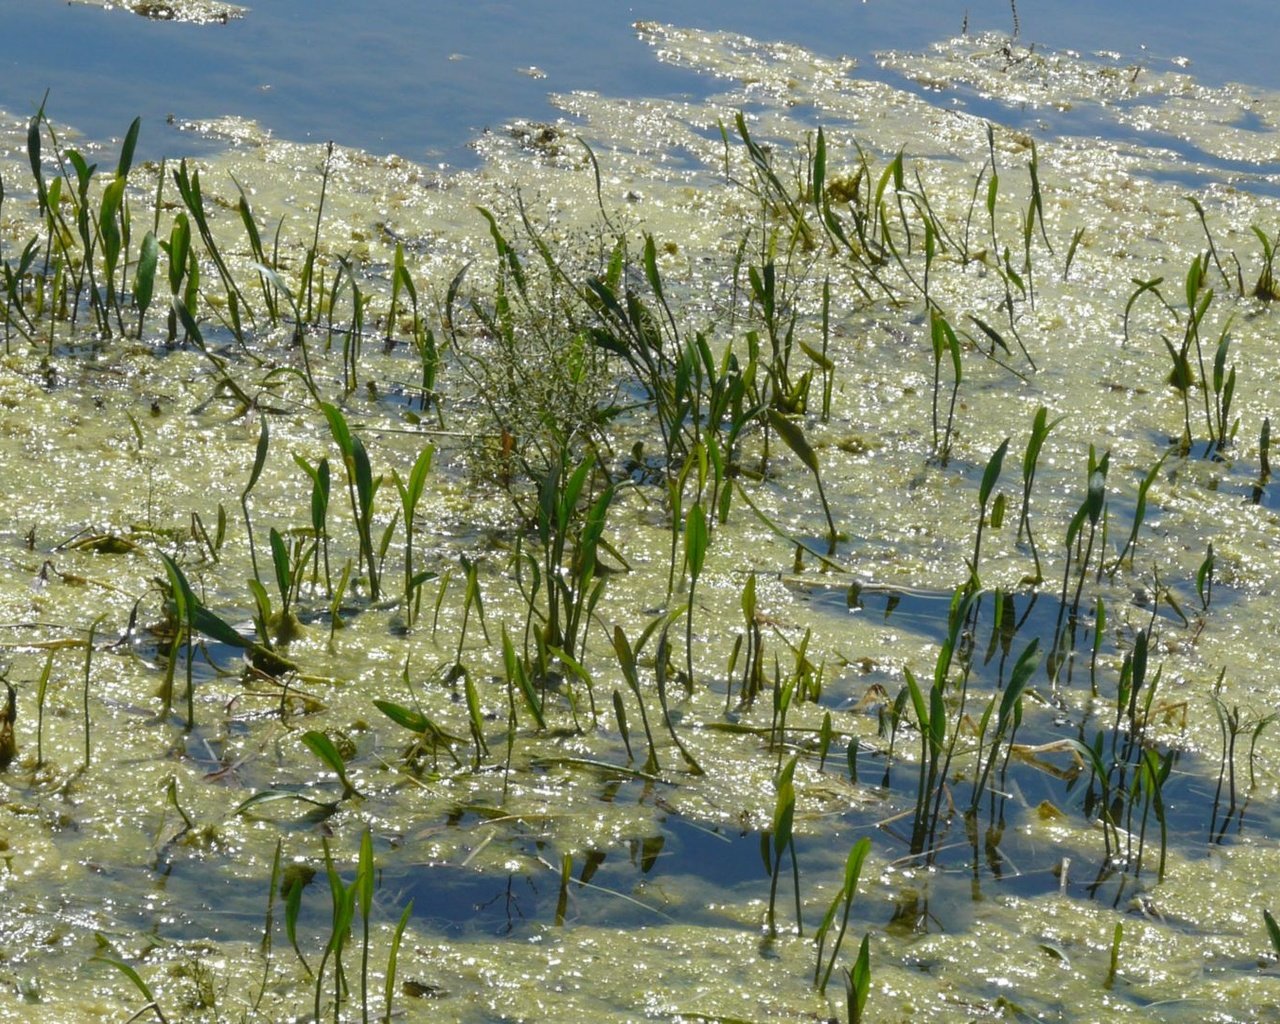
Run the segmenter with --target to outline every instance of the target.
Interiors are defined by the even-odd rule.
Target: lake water
[[[631,28],[640,19],[719,29],[800,44],[826,56],[853,55],[871,75],[875,51],[886,48],[921,49],[966,28],[1013,32],[1015,15],[1006,0],[811,0],[801,3],[654,0],[633,4],[556,0],[529,3],[390,0],[264,0],[231,24],[206,26],[150,21],[113,10],[46,0],[0,0],[0,107],[20,116],[35,110],[47,88],[53,117],[96,137],[118,135],[136,114],[144,116],[143,149],[153,155],[190,150],[190,140],[177,141],[164,125],[170,113],[179,121],[233,114],[257,119],[280,137],[338,141],[375,152],[395,152],[418,161],[467,165],[476,162],[465,144],[481,129],[516,118],[549,119],[557,115],[545,98],[550,91],[595,90],[607,95],[703,95],[711,84],[704,77],[660,65]],[[1241,0],[1227,5],[1151,0],[1123,4],[1101,1],[1067,3],[1024,2],[1016,8],[1020,41],[1087,52],[1106,49],[1158,68],[1180,58],[1208,85],[1234,80],[1280,88],[1280,70],[1264,29],[1273,30],[1274,8],[1261,0]]]

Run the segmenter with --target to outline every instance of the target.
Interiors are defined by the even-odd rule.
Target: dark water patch
[[[558,852],[553,844],[538,836],[515,836],[502,840],[507,863],[519,866],[503,872],[449,864],[387,866],[381,883],[400,905],[414,899],[415,915],[425,918],[433,930],[455,938],[484,934],[503,937],[531,927],[582,923],[641,926],[669,921],[678,912],[681,923],[724,925],[725,916],[713,908],[718,904],[738,904],[753,897],[767,897],[769,880],[761,858],[759,834],[707,827],[670,815],[653,832],[573,854]]]
[[[842,616],[865,618],[952,651],[941,684],[920,668],[916,693],[900,673],[872,662],[829,684],[820,699],[832,712],[877,715],[879,741],[859,743],[852,763],[859,785],[876,787],[899,812],[851,810],[844,818],[850,828],[875,830],[878,844],[889,858],[964,877],[975,890],[992,889],[1025,897],[1052,892],[1116,903],[1159,874],[1163,854],[1198,857],[1211,846],[1269,826],[1247,812],[1247,736],[1255,723],[1223,719],[1235,742],[1217,759],[1185,751],[1177,740],[1189,708],[1180,694],[1161,691],[1160,636],[1180,636],[1192,627],[1167,601],[1135,609],[1137,626],[1118,627],[1113,607],[1099,636],[1095,605],[1041,593],[984,593],[969,600],[943,593],[851,584],[810,589],[810,604]],[[1031,656],[1035,670],[1020,678],[1018,666]],[[1004,699],[1013,686],[1023,687],[1015,706]]]

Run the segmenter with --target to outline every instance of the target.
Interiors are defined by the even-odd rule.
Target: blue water
[[[660,65],[630,27],[639,19],[740,31],[761,38],[796,42],[830,56],[851,55],[863,61],[863,74],[876,75],[872,54],[883,47],[919,49],[968,27],[1013,33],[1014,22],[1009,0],[752,0],[650,0],[625,4],[599,0],[435,0],[257,0],[246,18],[221,27],[152,22],[133,15],[53,0],[0,0],[0,107],[20,116],[31,113],[48,89],[50,116],[98,138],[119,135],[136,114],[144,117],[143,150],[150,155],[190,151],[192,142],[165,124],[170,113],[180,121],[235,113],[257,119],[282,138],[340,141],[377,152],[396,152],[416,160],[464,165],[473,161],[465,143],[485,127],[517,118],[551,118],[547,92],[588,88],[613,95],[697,95],[713,86],[693,73]],[[1110,50],[1153,63],[1186,56],[1193,72],[1209,83],[1237,80],[1280,90],[1274,5],[1268,0],[1236,0],[1229,4],[1159,0],[1060,2],[1021,0],[1017,9],[1020,41],[1061,49]],[[542,70],[544,80],[520,72],[532,65]]]

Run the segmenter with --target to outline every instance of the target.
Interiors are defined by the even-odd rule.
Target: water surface
[[[331,138],[375,152],[394,152],[422,162],[475,163],[466,143],[482,130],[518,118],[552,119],[547,92],[586,89],[617,96],[704,95],[715,86],[704,77],[657,67],[631,27],[642,19],[725,30],[800,44],[828,57],[853,56],[869,69],[878,49],[920,49],[965,29],[1014,32],[1014,14],[1002,0],[863,0],[817,0],[796,4],[715,1],[691,6],[674,0],[599,5],[585,0],[543,0],[535,3],[300,0],[262,0],[241,20],[214,27],[150,21],[123,12],[46,0],[0,0],[0,106],[22,116],[34,111],[46,89],[58,118],[100,138],[120,133],[139,113],[145,118],[144,145],[153,154],[191,146],[162,128],[169,114],[182,121],[233,114],[256,119],[281,137],[323,141]],[[1264,30],[1275,14],[1263,0],[1241,0],[1227,5],[1147,0],[1126,5],[1092,0],[1084,3],[1023,3],[1017,10],[1020,41],[1088,52],[1107,50],[1158,68],[1181,58],[1209,85],[1234,80],[1278,87],[1280,75]]]

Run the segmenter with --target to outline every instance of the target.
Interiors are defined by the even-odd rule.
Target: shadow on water
[[[540,838],[522,837],[506,841],[512,871],[497,872],[456,865],[410,865],[385,871],[382,883],[400,905],[413,898],[417,914],[427,919],[435,930],[451,937],[513,934],[531,926],[588,924],[614,926],[640,926],[670,923],[678,906],[681,922],[721,927],[728,923],[716,904],[738,904],[767,892],[768,876],[761,859],[757,833],[724,832],[669,815],[654,832],[572,855],[558,853]]]
[[[941,893],[961,884],[975,901],[996,893],[1028,897],[1052,891],[1118,905],[1163,875],[1169,854],[1192,859],[1265,824],[1250,816],[1248,802],[1255,740],[1268,721],[1244,721],[1239,710],[1215,702],[1223,740],[1219,757],[1188,752],[1180,741],[1189,709],[1184,694],[1162,690],[1161,645],[1193,638],[1200,622],[1190,611],[1196,596],[1143,595],[1141,603],[1122,608],[1066,601],[1044,593],[983,593],[964,606],[952,594],[852,585],[811,590],[815,611],[862,619],[945,648],[951,635],[955,646],[939,687],[934,679],[918,679],[920,707],[898,673],[871,663],[828,686],[821,699],[833,712],[876,715],[880,743],[859,743],[851,773],[861,786],[877,786],[887,799],[874,820],[854,811],[846,819],[856,831],[872,827],[881,851],[903,867],[927,869],[932,882],[919,892],[906,889],[892,926],[931,931],[943,927],[925,892]],[[1018,662],[1033,659],[1035,670],[1018,683]],[[931,730],[920,728],[920,713],[944,719]],[[955,894],[942,898],[948,920],[957,912]],[[1005,703],[1010,686],[1020,696]]]
[[[859,836],[870,836],[876,855],[904,878],[884,926],[909,933],[961,930],[983,900],[1055,893],[1124,908],[1163,875],[1167,857],[1198,860],[1220,845],[1274,829],[1249,809],[1254,743],[1267,722],[1242,719],[1240,711],[1217,703],[1223,741],[1220,756],[1191,753],[1180,742],[1189,707],[1181,694],[1161,689],[1162,645],[1190,637],[1198,623],[1160,597],[1125,607],[1062,601],[1052,594],[984,592],[965,603],[944,592],[899,590],[848,583],[809,590],[812,615],[862,619],[940,647],[955,643],[935,698],[933,680],[919,679],[926,708],[944,724],[922,731],[909,689],[897,673],[878,666],[830,681],[817,698],[846,735],[867,735],[853,724],[858,716],[875,716],[877,739],[855,741],[852,757],[826,756],[821,771],[846,777],[861,798],[800,828],[794,850],[804,893],[836,871],[835,863]],[[423,864],[411,844],[378,851],[380,902],[391,913],[413,899],[416,918],[447,939],[515,936],[532,926],[640,927],[671,922],[737,928],[769,895],[768,834],[710,827],[669,810],[644,831],[604,846],[568,852],[548,834],[517,822],[489,822],[479,811],[459,807],[439,827],[491,835],[492,848],[482,857]],[[206,857],[178,845],[156,861],[155,881],[182,905],[252,923],[266,907],[261,885],[226,877],[211,888]],[[303,902],[308,927],[324,930],[326,886],[311,884]],[[606,782],[606,799],[628,798],[631,783]],[[936,771],[929,769],[931,735]],[[801,754],[816,764],[810,744]]]

